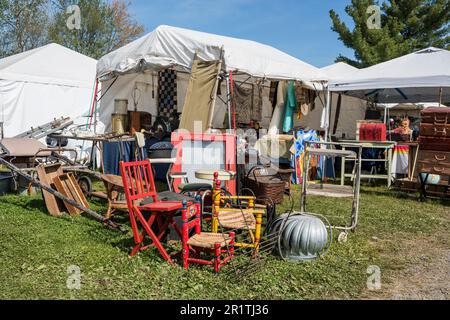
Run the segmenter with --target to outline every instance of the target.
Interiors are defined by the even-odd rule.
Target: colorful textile
[[[286,81],[281,81],[278,83],[277,96],[277,102],[272,118],[269,129],[269,135],[274,135],[279,134],[282,128],[283,124],[283,119],[285,107],[285,103],[287,98],[287,91],[288,87]]]
[[[405,145],[397,145],[394,149],[392,168],[392,172],[391,173],[395,178],[397,174],[401,174],[405,175],[408,174],[409,168],[409,146]]]
[[[294,149],[291,165],[295,169],[295,173],[293,174],[292,183],[295,184],[301,184],[302,180],[302,174],[304,166],[305,146],[305,142],[320,141],[320,139],[316,131],[312,130],[305,132],[303,129],[297,132],[295,138],[295,142],[294,146],[295,150]]]
[[[293,129],[294,125],[294,117],[293,117],[295,109],[297,108],[297,101],[295,93],[295,86],[293,81],[290,81],[288,85],[286,102],[285,105],[285,114],[283,128],[283,132],[286,133],[290,132]]]

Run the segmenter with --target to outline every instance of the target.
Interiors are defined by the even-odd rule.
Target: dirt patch
[[[384,284],[381,290],[377,292],[365,292],[363,298],[368,299],[410,300],[450,300],[450,250],[448,234],[439,234],[429,238],[421,238],[402,242],[402,246],[405,250],[405,257],[401,259],[407,261],[407,266],[388,275],[389,282]]]

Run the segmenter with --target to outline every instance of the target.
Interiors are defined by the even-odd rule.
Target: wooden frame
[[[59,192],[68,198],[73,200],[78,203],[87,208],[89,208],[89,204],[86,199],[73,174],[63,174],[56,177],[53,180],[57,190]],[[65,205],[70,215],[80,215],[83,211],[65,202]]]
[[[206,133],[200,134],[184,132],[174,132],[172,135],[172,143],[176,151],[177,149],[176,160],[171,172],[184,172],[182,160],[183,158],[183,142],[187,141],[194,142],[223,142],[225,145],[225,150],[224,169],[222,170],[236,172],[236,161],[237,157],[236,146],[236,134],[224,133],[212,134]],[[226,181],[226,188],[231,194],[235,195],[237,191],[236,180]],[[182,183],[181,179],[175,179],[174,184],[174,188],[176,192],[180,192],[178,186]],[[202,169],[200,166],[198,169]]]

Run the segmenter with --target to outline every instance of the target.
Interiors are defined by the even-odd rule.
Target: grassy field
[[[397,273],[408,265],[408,258],[403,254],[406,242],[416,238],[432,237],[449,229],[450,206],[436,201],[418,202],[417,197],[388,191],[381,187],[364,187],[361,202],[360,226],[355,234],[350,234],[348,243],[340,244],[334,242],[328,255],[314,262],[294,264],[272,257],[264,269],[243,281],[234,281],[223,274],[216,276],[209,267],[194,266],[186,272],[180,266],[170,267],[153,251],[148,251],[130,259],[128,254],[133,243],[131,237],[112,231],[85,217],[70,217],[54,218],[47,215],[41,197],[6,196],[0,198],[0,299],[341,299],[358,299],[366,294],[367,269],[371,264],[381,267],[383,284],[393,280]],[[336,222],[346,222],[350,206],[348,200],[310,198],[308,211],[324,214]],[[72,265],[80,266],[81,272],[81,290],[69,290],[66,283],[68,278],[67,268]],[[104,210],[103,203],[93,202],[94,209]],[[286,203],[284,207],[279,207],[279,212],[283,213],[290,204]]]

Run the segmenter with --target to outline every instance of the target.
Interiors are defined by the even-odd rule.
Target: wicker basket
[[[267,199],[271,199],[274,204],[281,204],[283,201],[286,185],[286,183],[279,174],[279,173],[270,168],[262,167],[257,167],[251,169],[245,178],[244,183],[245,187],[252,190],[257,198]]]

